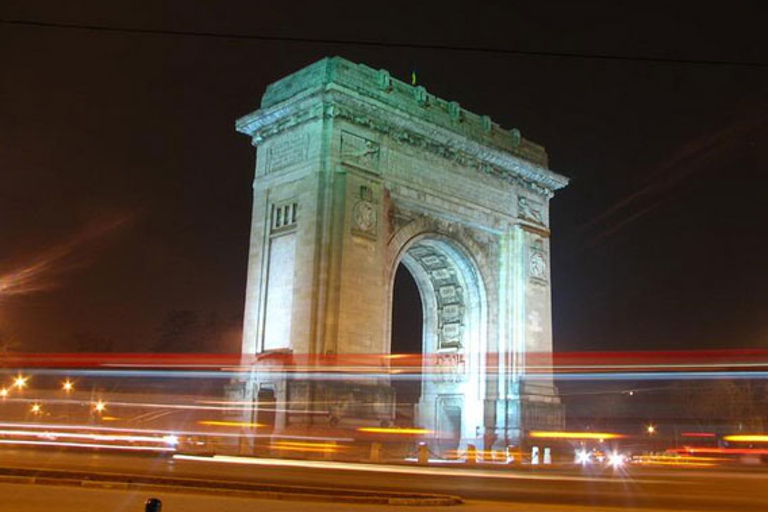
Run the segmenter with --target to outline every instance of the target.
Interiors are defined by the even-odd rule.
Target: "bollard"
[[[537,465],[540,463],[539,456],[539,447],[537,446],[533,446],[531,450],[531,462],[529,462],[533,465]]]
[[[381,442],[372,442],[370,448],[370,462],[377,463],[381,461]]]
[[[465,462],[468,464],[475,464],[477,461],[477,450],[475,444],[468,444],[466,451],[466,458]]]
[[[145,503],[145,512],[161,512],[162,508],[162,500],[155,498],[148,498]]]
[[[545,447],[544,449],[543,462],[545,465],[553,463],[552,462],[551,451],[550,447]]]
[[[426,442],[419,442],[418,447],[418,464],[427,465],[429,461],[428,447]]]

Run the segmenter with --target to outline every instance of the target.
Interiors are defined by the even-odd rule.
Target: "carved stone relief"
[[[411,249],[409,253],[424,269],[428,274],[433,288],[436,292],[435,298],[437,306],[437,350],[452,349],[460,349],[462,345],[462,336],[464,328],[464,292],[459,282],[456,271],[446,257],[434,248],[427,246],[419,246]]]
[[[522,196],[518,196],[518,217],[524,220],[540,224],[544,224],[542,213],[542,204]]]
[[[466,369],[465,354],[458,352],[452,352],[448,353],[439,353],[435,355],[435,368],[439,381],[446,383],[458,383],[465,380],[465,367]]]
[[[529,259],[528,272],[532,281],[541,284],[545,284],[547,281],[547,259],[543,241],[537,238],[532,245]]]
[[[377,238],[378,218],[378,206],[374,201],[372,189],[367,186],[360,186],[359,192],[352,209],[352,232],[354,235],[361,236],[375,240]]]
[[[346,131],[341,134],[341,158],[343,163],[366,169],[371,171],[378,172],[379,168],[380,154],[380,145],[376,142]]]

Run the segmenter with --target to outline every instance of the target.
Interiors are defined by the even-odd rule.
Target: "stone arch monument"
[[[251,137],[257,153],[242,351],[247,355],[280,351],[295,354],[390,354],[391,310],[395,270],[402,263],[418,285],[424,311],[423,337],[424,377],[415,423],[437,432],[452,432],[457,447],[469,442],[488,447],[513,443],[528,429],[562,427],[562,408],[550,378],[526,379],[526,355],[536,353],[538,364],[546,365],[552,351],[549,254],[548,201],[568,180],[548,169],[545,149],[484,117],[464,110],[457,102],[437,98],[421,86],[414,87],[392,78],[389,73],[335,57],[324,59],[268,86],[259,110],[237,120],[237,130]],[[292,393],[279,384],[261,383],[254,386],[274,386],[289,406],[292,397],[309,396],[305,390]]]

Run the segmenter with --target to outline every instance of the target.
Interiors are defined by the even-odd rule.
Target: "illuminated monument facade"
[[[568,180],[548,169],[544,148],[522,138],[518,129],[503,129],[489,118],[466,111],[456,102],[437,98],[421,86],[413,87],[392,78],[389,73],[339,58],[325,58],[267,87],[260,109],[236,121],[237,131],[250,136],[257,151],[243,344],[244,355],[283,350],[295,354],[388,354],[391,350],[391,318],[394,275],[402,262],[417,283],[423,307],[423,353],[435,378],[424,378],[414,424],[455,437],[456,447],[471,442],[487,448],[513,443],[525,429],[562,427],[562,409],[551,379],[526,379],[526,354],[536,353],[536,363],[546,366],[552,351],[548,202]],[[264,380],[254,386],[274,386],[278,401],[309,397]]]

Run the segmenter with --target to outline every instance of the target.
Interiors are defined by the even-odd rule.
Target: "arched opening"
[[[392,333],[391,354],[422,354],[423,307],[417,284],[413,277],[401,262],[397,268],[394,282],[392,312]]]
[[[484,425],[483,400],[485,389],[486,317],[485,292],[481,277],[471,256],[458,241],[441,234],[422,234],[410,240],[400,252],[392,282],[391,353],[419,353],[424,359],[417,386],[397,372],[393,381],[396,390],[401,423],[406,423],[409,402],[417,405],[411,409],[412,423],[435,433],[435,447],[444,454],[454,454],[468,442],[473,442]]]
[[[413,277],[406,267],[402,263],[397,266],[393,287],[391,327],[391,354],[422,354],[422,339],[424,314],[422,302],[418,287]],[[412,425],[414,421],[414,405],[418,403],[421,395],[421,372],[398,374],[392,382],[396,395],[396,423],[403,425]]]

